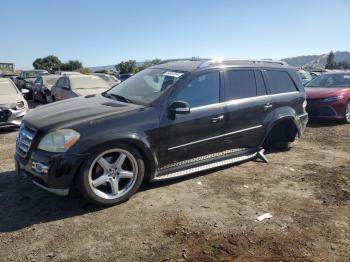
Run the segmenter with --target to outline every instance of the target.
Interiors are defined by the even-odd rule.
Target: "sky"
[[[32,62],[37,58],[55,54],[62,62],[79,59],[86,66],[100,66],[116,64],[124,60],[133,59],[140,61],[156,58],[166,59],[191,57],[216,58],[235,58],[260,59],[265,58],[278,59],[294,56],[327,53],[331,51],[350,51],[350,0],[315,1],[311,0],[241,0],[126,0],[122,1],[114,0],[0,0],[0,62],[15,62],[16,68],[27,69],[32,67]]]

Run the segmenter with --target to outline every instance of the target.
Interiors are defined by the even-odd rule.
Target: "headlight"
[[[337,97],[332,97],[326,98],[320,101],[323,102],[329,102],[327,103],[331,102],[334,102],[340,100],[344,98],[344,96],[335,96]]]
[[[38,148],[45,151],[52,152],[65,152],[79,140],[80,136],[80,134],[74,130],[70,129],[62,129],[57,131],[51,132],[44,136],[44,137],[40,142]]]
[[[22,101],[18,102],[17,102],[16,106],[12,109],[16,110],[19,110],[24,108],[24,102]]]

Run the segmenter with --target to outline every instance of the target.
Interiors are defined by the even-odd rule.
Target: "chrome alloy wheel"
[[[346,107],[345,115],[345,119],[349,124],[350,122],[350,102],[349,102]]]
[[[123,149],[117,148],[115,149],[107,150],[95,158],[90,167],[88,177],[91,190],[98,196],[104,199],[116,199],[121,197],[128,193],[133,187],[137,179],[138,171],[138,166],[135,157],[129,152]]]

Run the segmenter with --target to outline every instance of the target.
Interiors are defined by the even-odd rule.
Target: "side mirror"
[[[29,93],[29,90],[24,88],[22,90],[21,88],[21,92],[24,96],[25,95]]]
[[[169,107],[169,116],[172,118],[174,118],[176,114],[189,114],[190,112],[190,107],[188,103],[183,101],[174,101]]]

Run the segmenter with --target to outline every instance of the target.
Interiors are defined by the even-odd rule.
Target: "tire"
[[[103,206],[110,206],[122,203],[128,200],[140,187],[143,181],[145,170],[144,162],[138,150],[131,146],[123,144],[105,146],[93,153],[83,164],[78,181],[78,187],[85,199],[91,203]]]
[[[350,123],[350,100],[346,105],[344,118],[344,122],[346,123]]]

